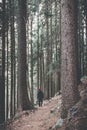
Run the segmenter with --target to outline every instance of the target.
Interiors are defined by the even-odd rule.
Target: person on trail
[[[39,105],[39,107],[42,106],[43,102],[43,98],[44,96],[42,91],[40,87],[38,90],[37,97]]]

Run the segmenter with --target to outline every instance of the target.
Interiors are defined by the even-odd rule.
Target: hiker
[[[43,93],[40,87],[38,90],[37,97],[39,105],[39,107],[42,106],[43,102]]]

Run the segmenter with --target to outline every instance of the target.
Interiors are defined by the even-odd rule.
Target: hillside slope
[[[29,111],[27,111],[23,112],[21,117],[17,119],[14,120],[10,127],[11,130],[47,130],[51,129],[51,127],[55,124],[58,119],[59,117],[60,119],[60,109],[59,109],[61,105],[61,96],[56,96],[48,101],[44,101],[43,105],[44,106],[40,107],[37,106],[35,110]]]

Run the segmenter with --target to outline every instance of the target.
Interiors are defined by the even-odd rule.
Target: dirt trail
[[[60,101],[61,96],[57,96],[55,97],[49,101],[45,101],[42,107],[36,107],[36,110],[32,111],[28,111],[24,113],[26,114],[23,114],[21,118],[17,119],[13,122],[12,129],[13,130],[49,130],[49,128],[51,128],[55,123],[58,119],[59,117],[59,115],[57,107],[58,101]]]

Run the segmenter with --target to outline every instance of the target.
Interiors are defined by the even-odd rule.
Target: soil
[[[22,115],[22,116],[17,119],[16,119],[12,122],[9,130],[48,130],[52,128],[53,126],[57,121],[60,117],[60,107],[58,106],[58,102],[60,102],[61,98],[60,94],[59,96],[56,96],[48,101],[44,101],[44,102],[42,107],[36,106],[34,110],[28,111],[23,112]]]

